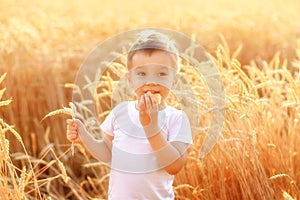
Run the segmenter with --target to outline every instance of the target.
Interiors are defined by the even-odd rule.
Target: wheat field
[[[198,117],[201,123],[196,129],[193,146],[189,153],[188,162],[182,171],[175,176],[174,188],[177,200],[185,199],[206,200],[261,200],[279,199],[292,200],[300,199],[300,19],[300,2],[296,0],[255,0],[251,1],[223,0],[205,1],[187,0],[139,1],[129,0],[125,3],[120,0],[53,1],[49,2],[36,0],[29,1],[21,0],[16,1],[0,0],[0,195],[0,199],[80,199],[85,200],[106,199],[109,174],[109,167],[95,160],[78,145],[75,149],[75,157],[71,152],[71,145],[66,139],[66,131],[65,120],[73,116],[70,107],[74,80],[78,69],[87,56],[95,46],[118,33],[138,28],[157,27],[178,31],[195,40],[209,52],[220,73],[226,93],[226,118],[222,136],[213,150],[202,160],[197,158],[210,122],[210,104],[206,86],[196,72],[187,67],[182,67],[181,73],[190,85],[196,85],[193,89],[196,97],[196,102],[200,105]],[[97,112],[101,121],[110,110],[114,87],[121,76],[117,73],[123,70],[122,66],[116,64],[111,71],[104,74],[98,90],[106,93],[98,96]],[[176,103],[176,97],[172,96],[169,103]]]

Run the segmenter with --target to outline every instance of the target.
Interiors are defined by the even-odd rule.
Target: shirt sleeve
[[[179,111],[172,117],[170,118],[169,127],[169,132],[168,139],[170,142],[177,141],[186,143],[191,144],[193,144],[191,129],[189,120],[187,116],[184,111]]]
[[[105,132],[105,133],[109,135],[114,136],[114,121],[115,115],[114,117],[114,112],[110,112],[108,116],[105,119],[100,126],[101,130]]]

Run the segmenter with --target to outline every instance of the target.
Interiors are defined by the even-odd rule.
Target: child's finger
[[[70,134],[76,134],[77,136],[78,132],[77,129],[67,129],[67,135]]]
[[[67,133],[67,139],[71,141],[73,141],[77,139],[78,137],[78,136],[77,132],[69,131]]]
[[[77,128],[73,126],[69,126],[68,124],[67,129],[69,131],[77,131]]]
[[[147,111],[150,112],[151,112],[151,111],[154,107],[158,105],[158,103],[155,97],[152,93],[148,94],[147,95]]]
[[[147,111],[150,112],[155,104],[155,100],[153,99],[154,97],[152,93],[147,93],[145,97]]]
[[[138,101],[138,107],[140,111],[145,111],[146,109],[146,107],[144,95],[142,95]]]
[[[76,127],[77,129],[77,125],[75,121],[76,120],[70,119],[68,119],[67,122],[67,126],[72,127]]]
[[[67,121],[67,126],[72,126],[77,128],[78,126],[75,120],[71,119],[67,119],[66,123]]]
[[[149,97],[151,102],[151,105],[153,106],[157,104],[158,104],[158,103],[154,95],[152,93]]]
[[[71,140],[76,140],[77,139],[77,135],[74,133],[68,133],[67,136],[68,139]]]
[[[77,129],[78,127],[78,126],[74,121],[73,123],[69,123],[68,122],[67,127]]]
[[[73,123],[73,119],[67,119],[66,122],[67,126],[68,125]]]
[[[149,111],[150,104],[149,106],[150,103],[149,100],[149,95],[148,94],[144,94],[143,96],[145,105],[147,111]]]

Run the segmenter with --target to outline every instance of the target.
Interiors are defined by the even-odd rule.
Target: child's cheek
[[[130,86],[131,86],[132,89],[136,90],[141,87],[145,84],[144,81],[144,80],[137,79],[133,79]]]

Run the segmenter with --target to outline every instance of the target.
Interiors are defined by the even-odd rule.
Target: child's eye
[[[168,74],[164,72],[160,72],[159,75],[160,76],[167,76]]]
[[[144,72],[138,72],[137,75],[140,76],[145,76],[147,74]]]

